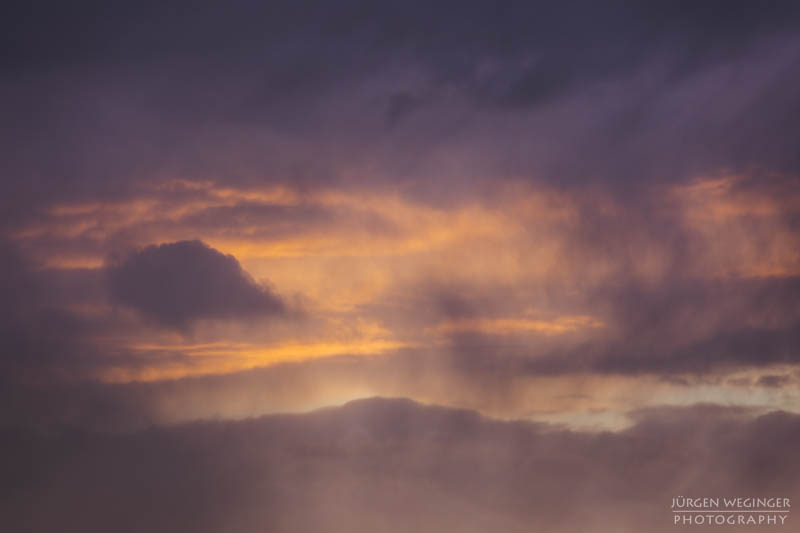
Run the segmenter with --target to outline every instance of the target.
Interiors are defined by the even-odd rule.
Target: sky
[[[800,5],[792,2],[362,2],[11,2],[0,9],[4,53],[0,57],[0,424],[9,444],[0,459],[2,511],[20,530],[51,531],[58,523],[78,531],[409,531],[411,515],[418,531],[606,531],[673,530],[668,503],[676,496],[800,496],[798,459],[790,451],[800,426]]]

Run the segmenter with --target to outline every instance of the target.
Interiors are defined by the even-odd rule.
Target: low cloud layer
[[[303,415],[274,416],[238,422],[210,422],[124,434],[90,433],[40,434],[5,430],[2,457],[2,512],[7,527],[29,531],[119,531],[188,532],[323,531],[328,532],[409,531],[531,531],[625,532],[685,530],[672,524],[671,506],[673,497],[763,497],[800,498],[796,481],[800,471],[794,445],[800,437],[799,417],[778,412],[757,416],[744,410],[707,406],[634,412],[635,425],[620,433],[583,433],[524,423],[492,421],[471,412],[424,406],[404,400],[371,399]],[[798,518],[789,513],[787,528]]]

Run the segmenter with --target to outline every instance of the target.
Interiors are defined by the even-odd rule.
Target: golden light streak
[[[160,353],[168,353],[186,358],[180,362],[170,361],[143,368],[120,367],[109,370],[100,376],[101,381],[109,383],[121,383],[139,381],[153,381],[211,374],[217,375],[264,367],[280,363],[303,361],[340,355],[372,356],[410,346],[410,343],[387,340],[372,340],[360,342],[287,343],[271,347],[259,347],[247,344],[212,343],[195,345],[164,345],[146,344],[129,346],[132,351],[145,354],[152,353],[156,359]]]
[[[15,231],[14,238],[37,265],[56,269],[101,268],[121,237],[121,246],[158,244],[200,238],[223,253],[232,254],[255,279],[265,281],[289,300],[298,295],[306,312],[318,319],[311,331],[299,332],[303,326],[274,326],[275,338],[251,329],[222,324],[192,342],[179,336],[164,343],[164,335],[149,329],[144,340],[119,337],[108,340],[108,351],[130,349],[145,357],[144,368],[119,367],[102,376],[109,381],[152,380],[235,371],[273,364],[348,353],[361,356],[390,352],[422,340],[436,344],[445,335],[462,332],[502,335],[538,334],[567,340],[608,327],[604,321],[588,313],[553,318],[545,303],[540,314],[501,308],[502,316],[472,318],[414,326],[414,332],[378,322],[369,306],[422,286],[521,288],[553,285],[598,287],[623,275],[654,284],[668,276],[674,264],[673,249],[636,227],[615,235],[624,240],[629,256],[619,257],[586,244],[580,211],[587,199],[519,180],[483,196],[447,205],[428,203],[390,191],[360,190],[294,190],[288,187],[221,187],[212,181],[174,180],[144,188],[126,200],[52,205],[36,222]],[[663,205],[685,228],[691,251],[686,271],[697,279],[800,274],[800,245],[785,216],[800,211],[800,198],[741,186],[741,177],[725,176],[703,177],[689,184],[666,189]],[[271,219],[214,220],[220,208],[281,207],[275,229]],[[602,194],[590,202],[595,212],[616,222],[625,221],[626,205]],[[309,210],[325,214],[319,220],[304,216]],[[222,339],[235,339],[235,343],[217,343]],[[159,358],[158,352],[179,356]],[[127,318],[136,325],[134,313]]]
[[[552,320],[541,320],[506,318],[500,319],[465,319],[442,323],[431,329],[438,333],[469,332],[477,332],[487,334],[505,334],[521,332],[535,332],[550,335],[557,335],[575,331],[586,328],[597,328],[605,326],[603,322],[593,317],[581,315],[575,316],[562,317]]]

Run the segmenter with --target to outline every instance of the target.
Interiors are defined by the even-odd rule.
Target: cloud
[[[674,496],[800,497],[796,481],[800,467],[795,451],[800,432],[800,417],[779,412],[757,416],[749,411],[708,405],[638,411],[632,428],[614,433],[586,433],[521,422],[486,419],[473,412],[417,404],[406,400],[371,399],[301,415],[278,415],[236,422],[208,422],[122,433],[61,432],[37,433],[3,429],[4,452],[0,457],[2,472],[0,510],[8,527],[34,532],[69,528],[76,531],[230,532],[273,531],[409,531],[531,531],[675,531],[669,509]]]
[[[87,333],[92,326],[65,308],[53,283],[47,276],[37,272],[16,246],[0,239],[0,299],[3,303],[0,312],[0,389],[21,380],[30,383],[67,378],[83,372],[92,367],[97,355],[95,350],[83,342]]]
[[[19,206],[39,206],[54,198],[124,198],[139,183],[167,175],[237,182],[277,182],[313,186],[355,180],[362,183],[414,183],[421,188],[451,190],[472,180],[521,175],[558,184],[621,183],[626,187],[645,181],[684,180],[699,172],[727,168],[771,167],[790,172],[800,168],[791,139],[797,137],[796,6],[782,1],[763,11],[744,1],[692,6],[579,3],[545,8],[526,2],[514,2],[500,11],[481,2],[401,3],[319,5],[312,9],[238,1],[228,6],[164,13],[161,4],[146,1],[136,11],[120,6],[85,5],[68,9],[52,1],[39,7],[17,6],[3,21],[12,44],[1,66],[2,98],[15,127],[4,132],[4,165],[15,178],[0,183],[5,197],[25,200],[6,203],[2,221],[13,223],[37,213]],[[52,86],[69,88],[55,94]]]
[[[704,373],[729,367],[764,366],[779,363],[795,363],[800,360],[798,328],[800,321],[800,309],[795,303],[800,295],[800,279],[796,275],[732,280],[670,280],[660,286],[648,287],[631,284],[620,290],[608,292],[598,299],[606,302],[620,330],[619,339],[606,349],[597,350],[598,357],[593,363],[590,356],[583,360],[595,370],[615,372]]]
[[[769,387],[781,387],[788,384],[792,383],[792,377],[789,375],[764,375],[759,378],[757,383],[762,386]]]
[[[506,392],[517,403],[516,385],[550,391],[514,408],[555,402],[567,377],[617,385],[621,379],[688,381],[687,394],[731,371],[776,394],[793,384],[757,376],[790,374],[798,361],[798,169],[798,4],[783,1],[764,9],[749,2],[640,4],[580,2],[562,6],[513,1],[501,10],[484,2],[345,2],[311,7],[239,1],[187,10],[147,1],[134,8],[106,4],[16,6],[0,23],[13,42],[0,63],[0,102],[8,119],[0,130],[6,179],[0,180],[0,233],[13,239],[20,249],[3,257],[3,378],[161,379],[209,372],[207,389],[167,382],[158,386],[193,389],[184,403],[194,417],[304,407],[305,392],[316,404],[385,390],[425,398],[448,399],[491,411]],[[352,364],[330,389],[330,370],[270,379],[270,392],[282,390],[293,400],[275,404],[249,389],[216,396],[216,374],[274,363],[274,351],[301,346],[303,357],[379,346],[409,346],[401,356]],[[254,282],[267,277],[285,294],[303,294],[315,311],[314,320],[232,320],[285,315],[287,305],[277,293]],[[104,418],[101,395],[78,386],[75,418]],[[175,244],[138,249],[103,268],[103,258],[117,251],[164,242]],[[173,334],[204,318],[208,321],[188,335]],[[588,317],[603,327],[583,327],[576,317]],[[213,249],[185,241],[199,237]]]
[[[199,241],[183,241],[166,244],[149,246],[113,261],[107,268],[111,299],[115,303],[131,307],[144,315],[162,324],[173,327],[181,327],[196,319],[215,319],[281,315],[287,310],[284,302],[268,288],[261,286],[251,279],[233,256],[224,254]]]
[[[515,335],[489,335],[491,322],[464,321],[465,328],[454,328],[446,339],[448,371],[481,379],[489,376],[554,375],[585,373],[631,375],[648,374],[665,376],[679,374],[709,375],[729,372],[744,368],[760,368],[800,362],[800,310],[796,304],[800,291],[800,278],[793,276],[729,279],[683,279],[669,275],[659,282],[639,283],[624,274],[584,291],[578,298],[557,295],[551,309],[561,302],[596,312],[595,318],[564,315],[555,320],[529,323],[529,330],[538,334],[533,337],[523,336],[524,328],[518,328]],[[501,290],[496,290],[496,297],[471,306],[452,296],[442,301],[446,304],[433,321],[474,313],[487,318],[503,302],[509,310],[512,300]],[[545,337],[549,330],[573,333],[560,342],[558,337]]]

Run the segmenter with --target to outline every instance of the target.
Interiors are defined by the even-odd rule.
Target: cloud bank
[[[35,532],[67,527],[66,531],[234,531],[398,531],[485,530],[528,531],[533,527],[553,531],[675,531],[670,510],[672,498],[682,496],[798,498],[796,479],[800,471],[793,444],[800,436],[799,417],[779,412],[756,416],[746,411],[711,406],[638,412],[635,425],[620,433],[580,433],[540,425],[490,420],[471,412],[416,404],[405,400],[371,399],[301,415],[274,416],[239,422],[209,422],[123,434],[75,433],[48,435],[4,431],[5,451],[0,459],[3,469],[3,513],[9,526]]]

